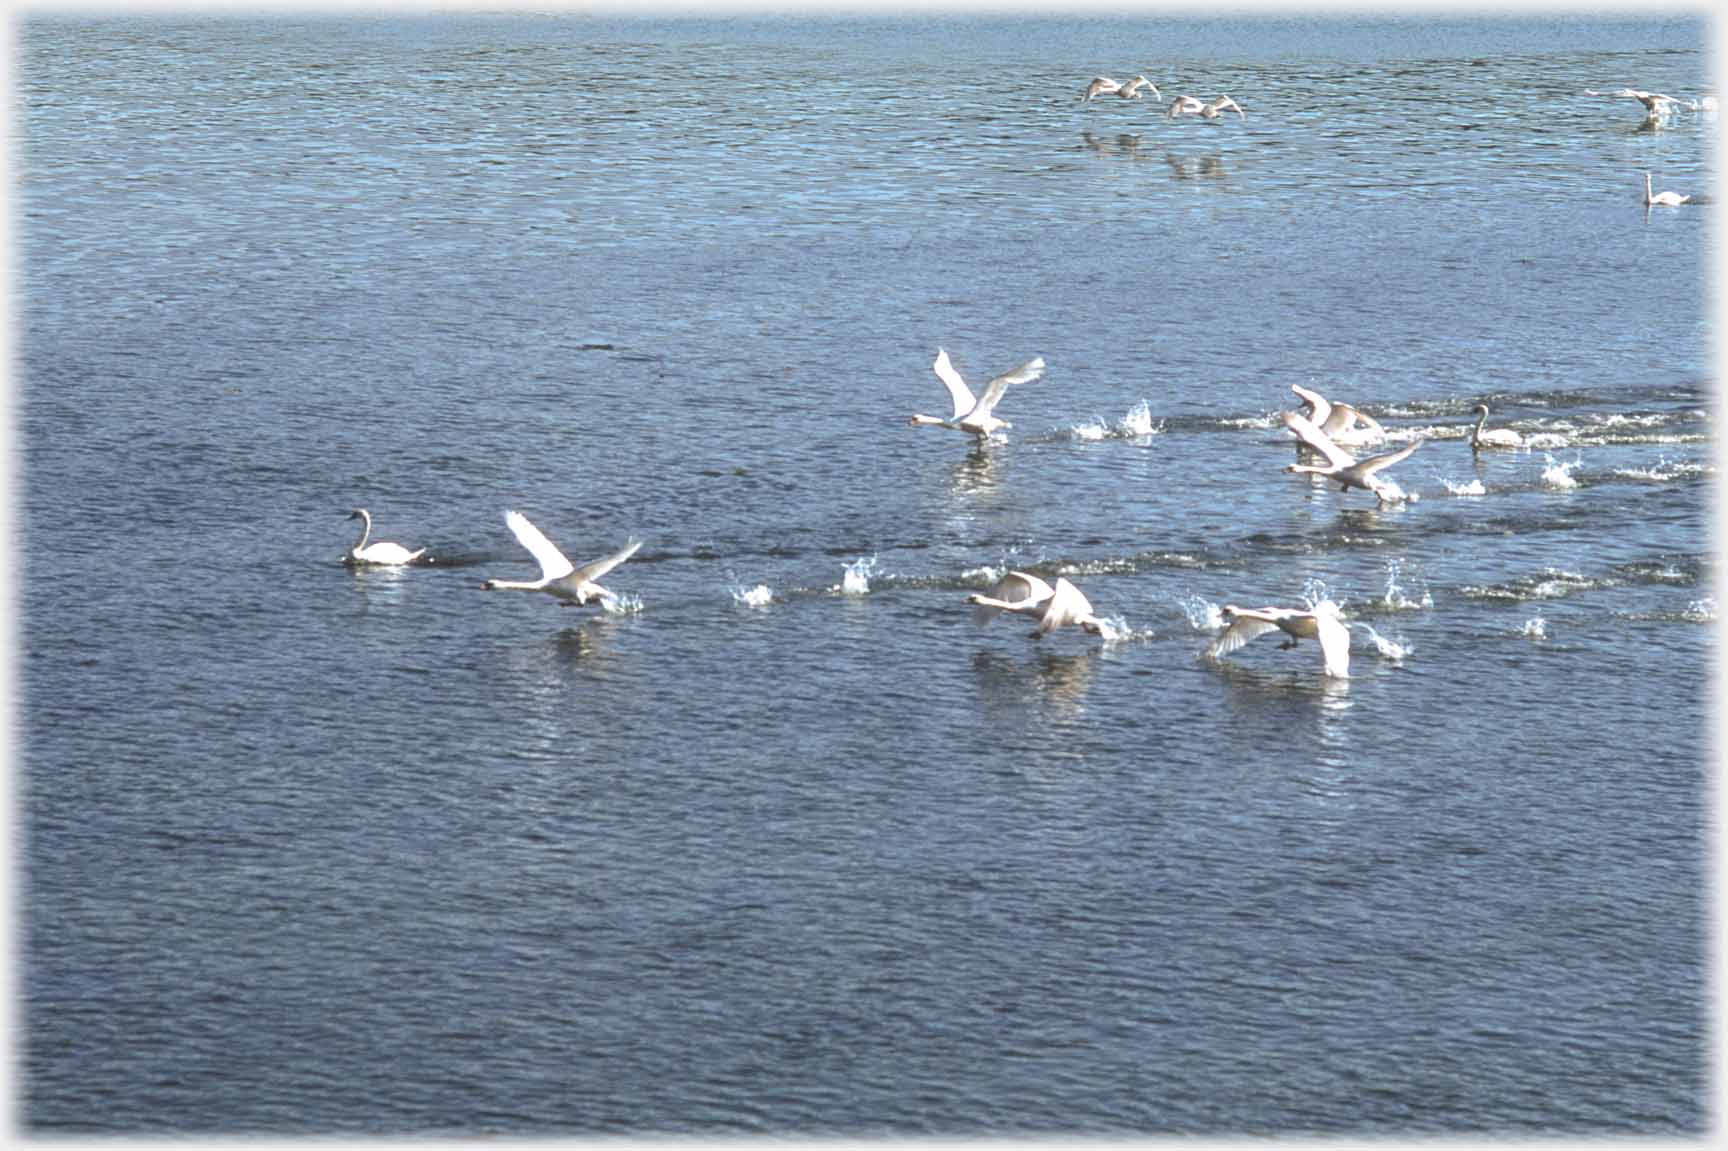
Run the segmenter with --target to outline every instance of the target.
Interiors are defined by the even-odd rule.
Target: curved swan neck
[[[362,528],[360,536],[352,550],[357,553],[363,550],[368,540],[371,527],[371,521],[369,513],[364,509],[357,509],[357,513],[362,522]]]
[[[1488,412],[1485,407],[1478,410],[1478,420],[1473,431],[1472,438],[1473,443],[1479,442],[1481,433],[1488,415]]]

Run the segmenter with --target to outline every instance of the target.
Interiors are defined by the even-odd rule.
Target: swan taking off
[[[1376,420],[1346,403],[1332,403],[1315,391],[1293,383],[1291,390],[1301,399],[1306,410],[1303,415],[1336,443],[1358,445],[1376,442],[1384,439],[1384,429]]]
[[[357,508],[346,518],[351,519],[361,519],[363,523],[361,534],[355,545],[346,554],[344,562],[350,565],[396,566],[410,563],[426,552],[425,548],[412,551],[397,543],[383,541],[367,544],[372,525],[370,514],[366,508]]]
[[[1611,92],[1603,92],[1585,89],[1585,94],[1618,98],[1629,98],[1638,100],[1646,108],[1648,119],[1657,120],[1667,116],[1684,105],[1681,101],[1673,97],[1662,94],[1628,88],[1624,88]]]
[[[974,605],[974,618],[985,623],[998,612],[1012,612],[1035,616],[1039,619],[1038,635],[1046,634],[1064,626],[1077,625],[1089,633],[1112,639],[1116,633],[1109,624],[1096,616],[1088,599],[1069,580],[1059,577],[1054,588],[1038,577],[1025,572],[1011,572],[991,589],[991,594],[972,594],[967,601]]]
[[[1082,99],[1088,102],[1100,95],[1114,94],[1124,99],[1142,99],[1140,89],[1149,88],[1154,98],[1160,98],[1161,94],[1155,85],[1142,74],[1125,84],[1103,76],[1094,78],[1084,91]]]
[[[1224,110],[1236,110],[1241,118],[1245,119],[1245,112],[1228,95],[1222,95],[1216,100],[1209,103],[1192,96],[1179,95],[1171,103],[1166,114],[1168,119],[1174,119],[1184,115],[1198,115],[1208,119],[1217,119]]]
[[[1678,206],[1688,203],[1698,202],[1698,198],[1693,196],[1670,191],[1654,194],[1651,173],[1645,172],[1646,184],[1644,203],[1646,207],[1655,206]]]
[[[1324,660],[1324,674],[1336,678],[1348,678],[1350,639],[1348,629],[1339,618],[1336,606],[1329,601],[1324,601],[1308,611],[1275,607],[1248,609],[1225,605],[1220,612],[1230,625],[1207,649],[1208,658],[1216,659],[1271,631],[1281,630],[1291,638],[1280,647],[1287,649],[1294,648],[1300,638],[1318,639]]]
[[[992,411],[1009,385],[1030,382],[1041,377],[1045,369],[1043,358],[1036,358],[1005,374],[992,379],[986,386],[982,395],[976,398],[952,365],[945,350],[939,349],[932,368],[950,392],[954,412],[951,419],[946,420],[926,415],[913,415],[910,422],[915,425],[936,425],[974,434],[982,439],[1011,424],[995,417]]]
[[[595,599],[615,600],[615,594],[594,581],[631,557],[641,547],[641,540],[632,540],[621,551],[577,569],[540,530],[520,513],[512,510],[506,512],[506,523],[524,548],[530,552],[541,568],[542,576],[538,581],[510,581],[490,579],[483,583],[484,590],[510,590],[543,591],[560,599],[565,606],[582,606]]]
[[[1288,465],[1287,471],[1325,476],[1338,481],[1345,492],[1354,486],[1372,492],[1381,503],[1406,499],[1407,495],[1395,482],[1376,473],[1405,459],[1421,446],[1422,440],[1416,440],[1399,450],[1369,457],[1359,461],[1341,448],[1314,424],[1295,412],[1283,412],[1283,421],[1302,441],[1329,461],[1325,466],[1297,464]]]
[[[1473,410],[1480,414],[1471,437],[1473,451],[1488,448],[1507,448],[1514,449],[1524,447],[1526,443],[1520,434],[1509,428],[1483,429],[1489,413],[1487,405],[1478,403]]]

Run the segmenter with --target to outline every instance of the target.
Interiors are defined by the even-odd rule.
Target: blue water
[[[1708,91],[1701,20],[736,18],[677,21],[515,16],[58,15],[21,23],[18,228],[20,1122],[38,1134],[1698,1134],[1706,1129],[1705,860],[1707,674],[1716,656],[1714,388],[1705,257],[1716,206],[1645,209],[1642,186],[1713,194],[1708,112],[1647,124],[1640,104],[1583,90]],[[1387,505],[1288,473],[1293,382],[1359,405],[1420,450],[1391,473],[1417,500]],[[1350,679],[1325,679],[1313,642],[1205,658],[1224,604],[1296,606],[1338,601],[1354,637]],[[965,600],[1010,567],[1073,580],[1124,639],[974,621]],[[480,588],[535,573],[502,516],[519,508],[581,564],[640,536],[643,550],[607,577],[614,611]],[[1040,355],[1045,378],[1008,390],[998,443],[907,424],[945,401],[930,362],[942,346],[973,385]],[[356,506],[433,561],[397,571],[345,568]],[[1473,456],[1474,405],[1539,446]],[[1164,119],[1175,93],[1234,96],[1246,117]],[[1076,99],[1092,75],[1154,80],[1162,100]]]

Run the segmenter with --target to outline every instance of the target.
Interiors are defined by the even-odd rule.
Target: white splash
[[[1004,566],[1000,567],[988,565],[982,565],[978,567],[964,570],[961,574],[962,578],[972,584],[986,586],[993,585],[1002,579],[1008,569]]]
[[[1559,449],[1571,446],[1572,440],[1567,435],[1555,432],[1539,432],[1526,435],[1524,445],[1525,450]]]
[[[1558,489],[1570,489],[1578,486],[1571,473],[1581,462],[1581,455],[1570,462],[1557,462],[1551,454],[1543,453],[1548,465],[1541,474],[1541,481],[1547,486]]]
[[[1356,626],[1366,630],[1379,655],[1383,658],[1393,662],[1401,661],[1413,650],[1407,642],[1382,637],[1371,625],[1359,622]]]
[[[1109,434],[1109,428],[1101,416],[1094,416],[1092,422],[1071,427],[1069,432],[1075,439],[1083,441],[1098,441],[1103,439]]]
[[[1683,614],[1686,619],[1693,622],[1706,623],[1716,622],[1717,616],[1717,606],[1714,597],[1705,597],[1691,602]]]
[[[1481,496],[1486,494],[1486,487],[1479,478],[1466,481],[1457,481],[1447,478],[1442,478],[1442,483],[1449,494],[1456,496]]]
[[[767,585],[759,584],[754,587],[746,589],[738,585],[729,588],[735,603],[741,606],[754,607],[765,607],[772,601],[772,591]]]
[[[840,589],[843,593],[851,595],[863,595],[869,591],[869,578],[874,572],[877,565],[877,556],[862,557],[852,564],[845,565],[843,579]]]
[[[1156,434],[1162,430],[1162,425],[1153,420],[1148,402],[1143,399],[1127,412],[1123,418],[1120,427],[1125,434],[1135,437],[1144,437]]]
[[[1191,627],[1196,630],[1207,631],[1219,631],[1226,625],[1219,605],[1211,602],[1196,594],[1179,598],[1176,602],[1183,610]]]
[[[1433,607],[1432,595],[1424,584],[1419,598],[1414,599],[1407,595],[1401,583],[1403,572],[1403,559],[1390,559],[1387,564],[1387,579],[1382,604],[1386,609],[1394,611],[1415,610],[1425,610]]]
[[[1129,627],[1125,617],[1115,616],[1106,618],[1099,618],[1100,635],[1106,644],[1112,644],[1134,638],[1149,638],[1151,634],[1150,630],[1139,634]]]
[[[1526,621],[1519,634],[1527,638],[1536,639],[1546,639],[1546,627],[1544,619],[1539,615]]]
[[[621,594],[608,597],[601,597],[600,602],[603,609],[607,614],[622,615],[633,615],[640,614],[643,609],[643,602],[640,596],[632,594]]]

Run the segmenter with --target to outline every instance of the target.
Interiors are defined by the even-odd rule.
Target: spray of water
[[[1581,462],[1581,455],[1568,462],[1558,462],[1549,453],[1543,453],[1547,464],[1541,475],[1542,482],[1547,486],[1558,489],[1570,489],[1579,486],[1571,473]]]
[[[1177,598],[1177,603],[1183,610],[1192,629],[1200,631],[1216,631],[1222,629],[1225,624],[1219,605],[1211,602],[1196,594]]]
[[[1366,631],[1381,658],[1394,662],[1402,661],[1410,652],[1412,648],[1407,641],[1397,640],[1382,636],[1370,625],[1359,622],[1356,626]]]
[[[845,565],[843,579],[840,589],[843,593],[851,595],[863,595],[869,591],[869,579],[875,572],[878,557],[873,555],[869,557],[863,557],[851,564]]]
[[[1402,585],[1403,559],[1390,559],[1387,565],[1387,579],[1382,604],[1389,611],[1422,610],[1432,608],[1433,603],[1431,594],[1424,585],[1419,598],[1410,598]]]
[[[1448,493],[1455,496],[1481,496],[1486,494],[1486,488],[1480,479],[1473,479],[1466,481],[1456,481],[1449,478],[1443,478],[1442,483]]]

